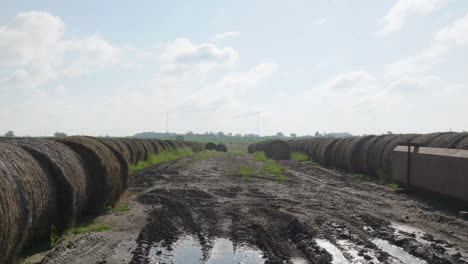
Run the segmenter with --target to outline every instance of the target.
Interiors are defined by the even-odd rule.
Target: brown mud
[[[35,257],[39,263],[156,263],[151,254],[153,247],[165,247],[171,249],[178,240],[187,235],[192,236],[199,243],[203,253],[200,263],[209,262],[214,242],[218,238],[227,238],[236,246],[251,246],[261,251],[266,263],[468,263],[468,221],[459,219],[452,207],[408,195],[397,193],[387,186],[353,177],[348,174],[294,161],[279,161],[285,169],[282,178],[262,172],[263,162],[254,160],[250,154],[217,153],[203,158],[192,156],[143,169],[133,174],[128,197],[125,201],[130,210],[123,212],[109,212],[97,218],[99,222],[112,227],[108,230],[70,236],[56,247]],[[240,169],[247,167],[253,170],[253,175],[239,175]],[[337,262],[341,258],[348,262]]]

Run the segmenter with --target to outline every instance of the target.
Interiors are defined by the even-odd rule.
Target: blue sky
[[[169,112],[169,130],[178,133],[216,131],[239,133],[256,133],[256,112],[260,112],[260,134],[267,135],[280,132],[304,135],[319,132],[350,132],[354,134],[427,132],[468,130],[468,73],[468,0],[426,0],[344,1],[321,1],[140,1],[136,4],[126,1],[11,1],[3,4],[0,13],[0,119],[2,130],[14,130],[17,135],[46,136],[58,131],[76,134],[125,136],[144,131],[165,131],[165,115]]]

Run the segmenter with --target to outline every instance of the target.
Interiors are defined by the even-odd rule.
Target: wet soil
[[[380,184],[353,177],[348,174],[294,161],[282,161],[278,163],[285,168],[282,178],[262,172],[263,162],[254,160],[250,154],[220,153],[200,159],[193,156],[147,168],[133,174],[128,198],[125,202],[131,210],[124,212],[112,212],[98,217],[100,223],[111,225],[112,229],[94,233],[88,233],[72,236],[53,249],[41,255],[40,263],[159,263],[152,260],[150,252],[156,247],[164,247],[170,250],[178,240],[188,235],[197,240],[202,250],[202,264],[210,259],[215,239],[227,238],[236,246],[251,246],[261,251],[266,263],[468,263],[468,221],[457,218],[456,213],[449,205],[445,207],[416,197],[397,193],[392,189]],[[239,175],[240,167],[250,167],[255,172],[251,175]]]

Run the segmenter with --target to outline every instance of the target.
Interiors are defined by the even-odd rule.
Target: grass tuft
[[[186,147],[184,148],[168,150],[167,150],[154,154],[150,154],[147,160],[138,162],[137,164],[130,165],[129,171],[132,173],[138,170],[140,170],[150,166],[168,161],[191,155],[193,154],[193,152],[190,148]]]
[[[106,209],[107,211],[116,212],[120,212],[127,211],[131,210],[125,205],[121,205],[123,206],[112,207],[114,206],[107,206]]]
[[[49,247],[52,248],[63,240],[63,239],[60,235],[58,231],[54,225],[52,225],[49,236]]]
[[[393,189],[398,189],[399,187],[399,185],[398,184],[390,183],[391,184],[387,184],[387,186]]]
[[[104,224],[99,224],[99,222],[98,220],[94,220],[87,223],[82,224],[69,230],[71,233],[78,234],[88,232],[98,232],[112,228],[111,227],[111,226]]]
[[[307,161],[309,159],[308,155],[304,153],[300,152],[292,152],[291,155],[291,160],[300,161],[298,162]]]
[[[254,152],[253,155],[254,159],[260,161],[264,161],[264,165],[260,172],[262,173],[269,174],[276,176],[276,179],[282,181],[288,181],[291,179],[283,175],[284,169],[283,167],[278,164],[275,160],[270,159],[266,156],[264,152]]]
[[[254,170],[251,167],[247,166],[240,166],[238,169],[237,173],[240,175],[245,176],[249,176],[254,174]]]

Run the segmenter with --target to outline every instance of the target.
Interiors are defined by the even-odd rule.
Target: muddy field
[[[112,227],[107,230],[70,235],[52,250],[34,255],[25,261],[32,263],[244,263],[468,263],[468,222],[457,218],[455,208],[447,208],[444,203],[434,203],[414,195],[399,194],[389,187],[354,177],[345,173],[329,170],[318,166],[291,161],[278,162],[285,168],[282,177],[261,172],[265,162],[254,160],[251,154],[217,153],[209,156],[197,155],[150,167],[133,174],[130,190],[122,202],[128,207],[129,211],[110,211],[98,217],[98,222]],[[250,168],[254,173],[241,173],[242,168]]]

